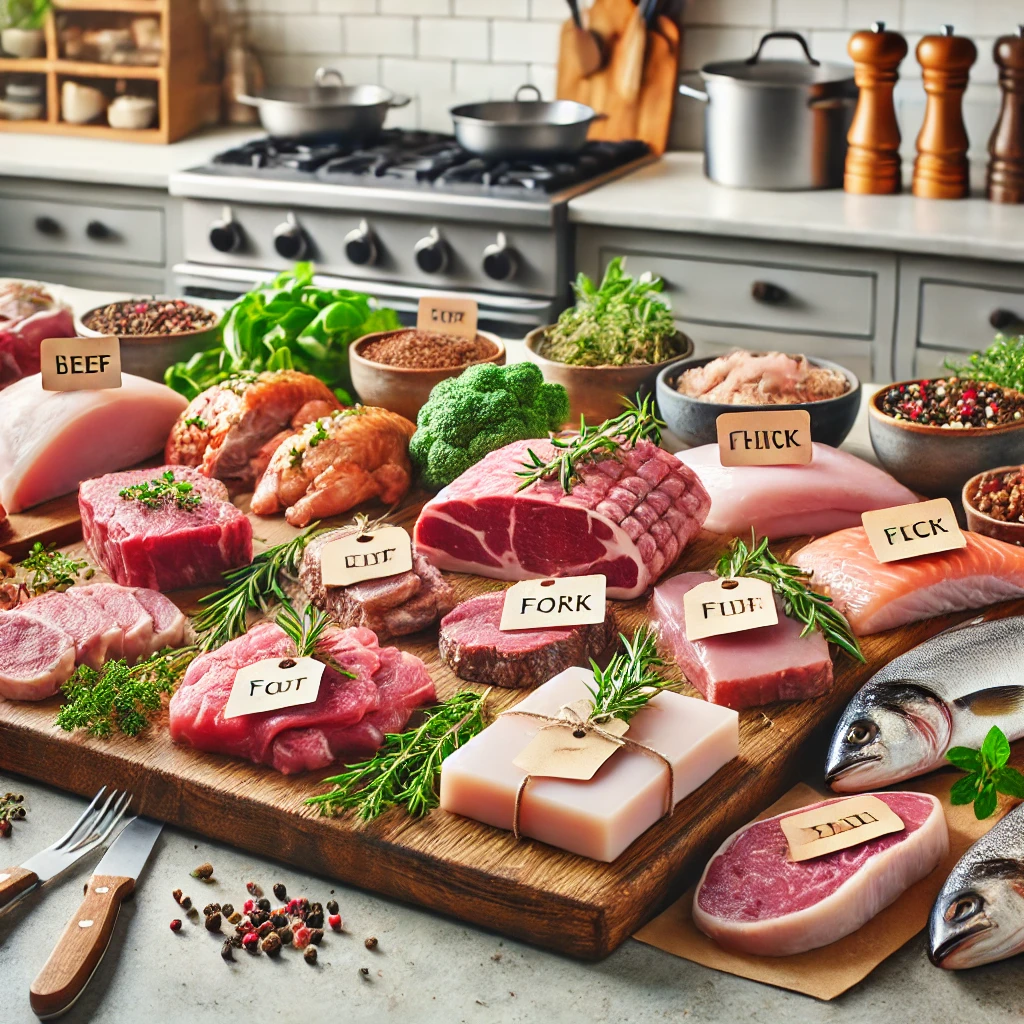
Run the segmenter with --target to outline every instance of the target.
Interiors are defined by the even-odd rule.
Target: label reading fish
[[[720,458],[722,467],[765,465],[809,464],[813,457],[810,417],[808,410],[793,409],[787,410],[719,414],[716,421]]]
[[[797,862],[811,859],[852,847],[882,836],[904,830],[905,824],[889,806],[877,797],[868,795],[833,802],[783,818],[778,822],[788,842],[790,860]]]
[[[310,657],[296,658],[285,657],[265,659],[240,669],[236,674],[223,716],[227,719],[316,702],[325,664]]]
[[[687,639],[691,641],[778,624],[778,613],[771,585],[764,581],[748,577],[714,579],[694,587],[684,595],[684,616]]]
[[[381,526],[362,532],[355,532],[325,545],[321,553],[321,567],[322,581],[325,586],[349,586],[366,580],[389,577],[410,571],[412,567],[411,538],[405,529],[394,526]]]
[[[862,513],[862,523],[874,553],[879,562],[886,563],[924,555],[965,548],[967,542],[958,524],[952,504],[947,497]]]

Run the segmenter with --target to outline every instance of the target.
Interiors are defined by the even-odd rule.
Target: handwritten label
[[[756,412],[725,413],[718,416],[716,421],[721,464],[726,467],[757,465],[810,464],[813,454],[809,411],[805,410],[765,410]]]
[[[778,624],[778,613],[771,585],[764,581],[748,577],[715,579],[692,588],[684,596],[684,614],[687,639],[691,641]]]
[[[116,336],[96,338],[54,338],[42,340],[40,351],[43,390],[57,392],[121,388],[122,384],[121,372],[120,343]]]
[[[265,659],[240,669],[236,674],[223,717],[227,719],[316,702],[325,665],[316,659],[304,657],[300,658],[275,658]]]
[[[478,306],[474,300],[444,296],[425,296],[420,299],[418,308],[417,331],[467,338],[475,338],[477,334],[478,314]]]
[[[501,620],[499,626],[502,631],[602,623],[606,615],[606,578],[603,574],[540,580],[530,580],[517,583],[506,591]]]
[[[411,539],[406,530],[395,526],[381,526],[363,534],[356,532],[325,545],[321,553],[322,583],[327,586],[348,586],[365,580],[389,577],[410,571],[412,567]]]
[[[862,522],[875,555],[879,562],[884,563],[966,547],[967,542],[957,522],[953,507],[948,497],[862,513]]]
[[[886,803],[874,796],[862,796],[844,800],[798,813],[781,819],[780,826],[787,839],[790,861],[804,861],[858,845],[879,837],[904,830],[905,824]]]

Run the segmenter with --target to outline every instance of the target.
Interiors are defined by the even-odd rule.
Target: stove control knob
[[[286,222],[276,228],[274,234],[274,246],[278,254],[285,259],[295,261],[303,259],[308,251],[308,239],[303,229],[298,223],[294,214],[290,213],[287,218]]]
[[[234,217],[230,207],[225,207],[221,218],[210,224],[209,239],[211,246],[219,252],[227,254],[237,251],[242,247],[243,239],[242,229]]]
[[[350,232],[345,237],[345,249],[348,260],[357,265],[371,265],[377,262],[378,254],[376,238],[365,218],[360,223],[358,227]]]
[[[449,257],[449,251],[447,243],[443,240],[437,227],[433,227],[428,235],[417,242],[414,251],[417,264],[423,272],[431,274],[442,273],[448,265]]]
[[[519,263],[517,251],[509,245],[504,232],[498,232],[496,242],[486,247],[483,256],[483,269],[487,276],[496,281],[509,281],[516,275]]]

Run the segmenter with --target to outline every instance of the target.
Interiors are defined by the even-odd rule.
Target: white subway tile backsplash
[[[454,69],[452,61],[412,58],[382,57],[381,62],[381,84],[394,91],[405,94],[416,95],[428,92],[450,92],[453,84]]]
[[[451,14],[451,0],[378,0],[380,14],[392,14],[430,16],[445,16]]]
[[[354,54],[394,55],[401,56],[415,54],[415,20],[409,17],[381,16],[349,16],[345,18],[345,32],[347,53]]]
[[[496,20],[491,23],[492,59],[496,61],[521,61],[525,59],[545,63],[553,63],[557,61],[561,29],[560,23],[552,21],[514,21]]]
[[[884,22],[889,30],[900,30],[902,23],[902,0],[847,0],[845,25],[852,30],[867,30],[876,22]]]
[[[454,15],[462,17],[483,17],[526,18],[530,16],[530,9],[528,0],[454,0]]]
[[[345,14],[372,14],[377,12],[377,0],[314,0],[315,10],[320,13]],[[276,9],[283,10],[291,10],[290,0],[263,0],[264,3],[275,3],[279,5]],[[252,0],[248,0],[251,7]]]
[[[772,0],[690,0],[684,5],[683,24],[734,26],[758,26],[772,23]]]
[[[507,100],[512,98],[519,87],[530,81],[528,64],[524,63],[501,64],[472,61],[455,61],[455,91],[461,95],[475,95],[478,100]]]
[[[845,0],[776,0],[775,24],[784,28],[808,29],[813,28],[839,28],[844,25],[845,9]]]
[[[460,58],[472,60],[488,60],[490,55],[488,21],[481,19],[457,18],[438,19],[425,17],[418,22],[418,52],[420,56],[431,57]]]

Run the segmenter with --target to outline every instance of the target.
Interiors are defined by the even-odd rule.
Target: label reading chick
[[[266,658],[241,669],[236,674],[223,716],[227,719],[316,702],[325,664],[310,657],[296,658]]]
[[[804,861],[858,845],[879,837],[904,830],[905,824],[887,804],[877,797],[868,795],[833,802],[782,818],[779,823],[788,844],[790,861]]]
[[[718,416],[716,422],[721,465],[725,467],[764,465],[810,464],[813,457],[810,416],[806,409],[764,410],[753,412],[725,413]]]
[[[393,526],[379,526],[363,533],[355,532],[325,545],[321,553],[321,565],[322,581],[325,586],[348,586],[366,580],[389,577],[410,571],[412,567],[411,537],[404,528]]]
[[[684,615],[687,640],[693,641],[778,624],[778,613],[771,585],[764,581],[748,577],[712,579],[691,589],[684,596]]]
[[[884,563],[966,547],[967,541],[958,524],[952,504],[947,497],[862,513],[862,523],[877,560]]]
[[[41,381],[43,390],[58,392],[89,390],[114,389],[122,387],[120,340],[115,336],[96,338],[59,338],[43,339],[40,348]]]
[[[524,581],[517,583],[506,591],[499,628],[503,631],[552,627],[561,627],[602,623],[606,616],[606,577],[602,574]]]

